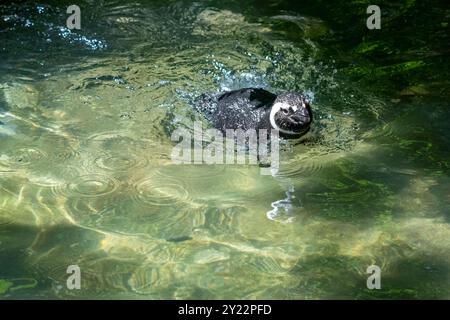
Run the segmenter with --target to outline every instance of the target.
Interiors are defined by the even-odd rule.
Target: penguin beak
[[[297,123],[308,123],[310,120],[310,116],[306,108],[303,108],[299,109],[290,117],[291,119],[292,120]]]

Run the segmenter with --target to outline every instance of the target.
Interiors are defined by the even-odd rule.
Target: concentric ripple
[[[107,150],[129,150],[136,147],[141,148],[145,146],[145,142],[141,140],[136,140],[132,137],[131,137],[125,132],[118,131],[116,132],[103,132],[94,134],[88,137],[87,140],[88,144],[94,144],[97,146],[105,148]]]
[[[140,168],[145,166],[149,162],[144,158],[138,159],[132,154],[112,155],[104,154],[96,158],[94,161],[95,164],[98,168],[110,171],[125,171],[132,168]]]
[[[39,149],[35,148],[22,147],[14,150],[13,149],[11,153],[7,154],[0,155],[0,164],[3,164],[7,166],[14,167],[28,166],[33,164],[47,157],[47,154],[43,151]]]
[[[136,193],[133,200],[146,204],[158,206],[171,206],[181,202],[189,202],[189,191],[182,185],[181,181],[161,175],[158,171],[137,182],[134,186]]]
[[[90,175],[81,176],[74,179],[75,180],[66,184],[58,186],[58,190],[55,192],[68,196],[95,197],[104,196],[113,193],[118,187],[119,183],[114,179],[110,177],[104,175],[96,174],[88,174]]]
[[[339,159],[343,155],[336,153],[329,153],[317,154],[311,150],[307,150],[306,153],[302,153],[291,160],[287,161],[282,161],[280,164],[280,168],[277,173],[277,177],[284,178],[303,178],[317,175],[333,166],[334,162]],[[300,152],[303,150],[295,151],[296,152]]]

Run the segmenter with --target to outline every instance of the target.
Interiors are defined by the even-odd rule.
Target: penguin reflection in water
[[[216,94],[210,94],[206,93],[199,96],[194,103],[194,108],[199,112],[203,114],[210,123],[212,127],[221,131],[225,134],[226,129],[241,129],[245,131],[251,129],[259,130],[264,129],[270,130],[275,129],[279,131],[280,138],[289,139],[297,139],[304,135],[309,131],[312,120],[312,111],[308,100],[303,94],[292,92],[288,92],[277,95],[260,88],[244,88],[242,89]]]

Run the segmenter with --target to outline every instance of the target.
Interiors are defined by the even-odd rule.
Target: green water
[[[81,30],[72,32],[65,27],[67,3],[59,1],[42,4],[0,5],[0,299],[46,298],[197,299],[299,299],[450,298],[450,220],[449,33],[450,10],[444,1],[380,3],[383,15],[382,30],[368,31],[365,25],[367,1],[268,1],[218,1],[76,1],[81,8]],[[233,89],[257,85],[275,92],[286,90],[303,91],[311,98],[315,121],[311,137],[302,144],[289,143],[282,145],[280,171],[272,176],[261,175],[258,165],[176,165],[171,161],[172,143],[166,132],[189,123],[194,116],[190,102],[201,93]],[[381,290],[366,289],[367,267],[374,264],[381,268]],[[68,290],[66,285],[68,265],[78,265],[81,270],[81,290]]]

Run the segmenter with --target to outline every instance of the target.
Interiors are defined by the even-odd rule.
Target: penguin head
[[[306,133],[309,129],[312,119],[312,113],[309,102],[304,95],[292,92],[288,92],[278,95],[272,106],[270,114],[270,122],[273,128],[278,130],[285,135],[300,136]]]

